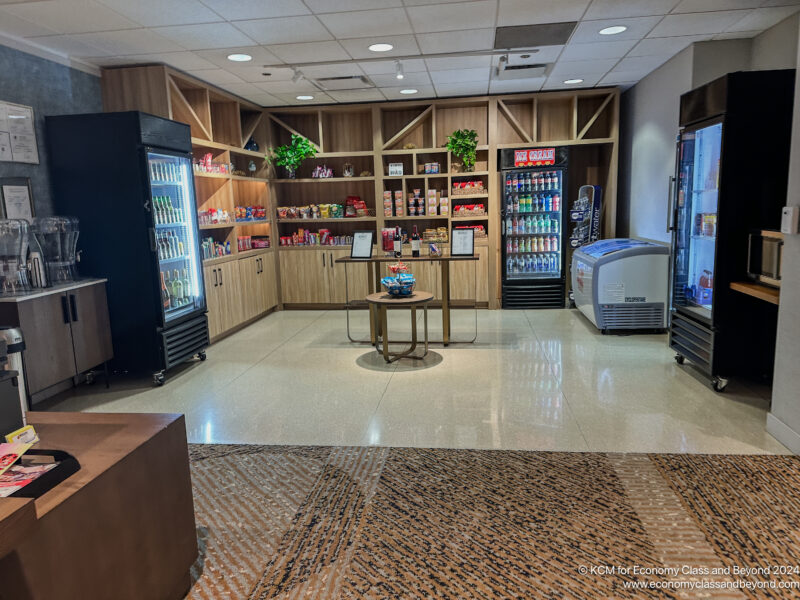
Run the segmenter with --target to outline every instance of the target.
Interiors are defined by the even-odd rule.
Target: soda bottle
[[[511,238],[507,238],[506,247],[506,253],[510,255],[513,251],[513,247]]]
[[[556,194],[553,194],[553,211],[560,211],[560,197],[558,193],[554,193]]]
[[[512,188],[514,192],[517,192],[519,187],[519,181],[517,172],[513,172],[512,175]]]
[[[519,253],[519,242],[517,238],[514,238],[513,241],[513,245],[512,252],[515,254]]]
[[[513,203],[514,212],[520,212],[520,208],[519,195],[515,193]]]
[[[507,174],[506,179],[506,193],[508,194],[512,193],[512,178],[511,174]]]
[[[507,274],[512,274],[514,271],[514,267],[515,263],[513,258],[508,256],[507,261],[506,270]]]
[[[549,252],[550,250],[550,239],[549,237],[545,237],[542,241],[543,244],[542,251]]]
[[[551,222],[551,231],[554,233],[559,233],[559,223],[558,219],[554,218]]]
[[[528,237],[526,245],[526,251],[530,253],[530,252],[534,252],[535,250],[533,247],[532,238]]]
[[[506,213],[512,213],[513,211],[513,196],[507,194],[506,199]]]
[[[513,233],[513,224],[512,217],[510,214],[506,216],[505,228],[505,232],[507,236]]]
[[[527,172],[525,180],[526,187],[525,190],[529,194],[532,190],[532,181],[531,174]]]
[[[551,181],[552,189],[556,190],[559,189],[559,181],[558,172],[553,172],[551,177]]]
[[[532,212],[533,210],[533,205],[532,207],[533,202],[533,198],[531,194],[528,194],[527,199],[527,208],[528,212]]]

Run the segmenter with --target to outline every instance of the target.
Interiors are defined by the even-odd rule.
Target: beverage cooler
[[[209,341],[192,166],[190,128],[186,125],[138,112],[47,117],[46,128],[56,208],[60,214],[76,215],[82,224],[79,245],[82,274],[108,278],[108,298],[115,355],[114,368],[121,371],[151,371],[156,383],[163,384],[166,370],[195,356],[203,360]]]
[[[722,392],[733,373],[763,377],[772,371],[777,307],[732,290],[730,283],[746,280],[748,237],[752,230],[778,228],[786,194],[794,80],[794,71],[768,71],[730,74],[681,96],[680,119],[681,131],[678,139],[676,169],[671,198],[672,263],[671,267],[670,344],[680,365],[686,360],[710,376],[713,388]]]
[[[504,149],[501,154],[501,184],[503,188],[501,211],[502,253],[502,308],[565,308],[564,192],[566,185],[568,154],[566,148],[534,148],[530,149]]]

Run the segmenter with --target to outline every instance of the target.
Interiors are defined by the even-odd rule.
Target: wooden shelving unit
[[[753,282],[733,282],[729,284],[731,289],[773,304],[779,305],[780,295],[780,289]]]
[[[195,183],[200,206],[223,208],[233,216],[233,206],[261,204],[269,210],[267,223],[236,223],[201,227],[203,234],[231,243],[234,253],[206,264],[216,269],[228,263],[253,261],[256,255],[235,252],[237,235],[270,235],[275,252],[260,254],[273,260],[277,291],[290,284],[286,297],[296,297],[295,273],[314,278],[318,268],[302,271],[297,263],[283,265],[292,272],[279,273],[281,254],[294,256],[299,248],[279,247],[280,233],[289,234],[300,224],[312,227],[315,221],[339,236],[374,226],[377,236],[385,225],[403,224],[432,227],[483,224],[489,237],[476,239],[485,271],[478,275],[480,285],[486,284],[484,297],[491,308],[500,306],[500,190],[498,149],[569,146],[570,150],[570,176],[563,202],[575,198],[580,184],[602,185],[604,194],[603,236],[613,238],[616,221],[619,91],[612,88],[466,98],[264,109],[169,67],[152,66],[105,69],[102,82],[106,111],[140,110],[189,124],[196,157],[211,153],[212,160],[231,164],[246,174],[251,160],[256,166],[255,177],[219,174],[196,174]],[[383,190],[402,191],[404,200],[411,189],[438,189],[450,199],[450,215],[384,217]],[[377,216],[361,219],[277,219],[276,207],[345,202],[349,195],[359,196]],[[307,137],[318,149],[317,157],[302,164],[296,180],[288,180],[263,160],[267,148],[286,143],[293,132]],[[476,129],[479,141],[475,172],[458,172],[444,143],[453,129]],[[453,181],[483,180],[485,194],[452,195]],[[486,216],[452,217],[456,205],[485,203]],[[343,295],[332,287],[336,278],[331,270],[327,291],[308,302],[335,302]],[[310,178],[314,167],[324,163],[338,176],[327,180]],[[403,162],[404,176],[388,177],[388,162]],[[439,161],[441,173],[417,173],[420,164]],[[341,177],[345,163],[353,164],[355,177]],[[259,146],[258,152],[243,149],[251,136]],[[303,249],[311,256],[329,250],[311,246]],[[239,326],[228,321],[221,329],[228,332]],[[242,279],[244,292],[252,284]],[[346,248],[332,246],[333,251],[344,252]]]

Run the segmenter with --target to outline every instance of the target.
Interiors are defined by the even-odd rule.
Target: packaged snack
[[[310,217],[310,207],[308,206],[303,206],[299,208],[299,218],[304,219],[309,219]]]
[[[391,201],[392,199],[392,192],[389,190],[385,190],[383,193],[384,202],[385,201]]]
[[[394,197],[396,201],[398,200],[402,200],[403,195],[402,190],[396,190],[394,193]]]
[[[419,188],[414,188],[413,191],[414,197],[418,197],[417,198],[421,197],[421,189]]]
[[[297,207],[292,206],[288,208],[288,218],[295,219],[299,218],[299,211]]]
[[[330,218],[330,205],[328,204],[321,204],[319,208],[320,208],[320,214],[321,218]]]

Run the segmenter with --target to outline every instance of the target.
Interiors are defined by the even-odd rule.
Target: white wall
[[[752,39],[735,39],[733,40],[721,40],[695,43],[693,56],[694,60],[692,67],[692,89],[702,86],[728,73],[750,69],[751,63],[751,53]]]
[[[798,51],[798,33],[800,29],[800,13],[790,17],[759,35],[752,40],[751,62],[751,70],[791,69],[796,68]]]
[[[671,238],[666,231],[669,178],[674,175],[675,161],[675,141],[678,130],[679,106],[680,95],[692,88],[693,49],[689,47],[655,70],[624,94],[623,105],[623,150],[620,157],[620,187],[621,205],[627,208],[628,215],[627,232],[628,236],[667,242]]]
[[[782,280],[779,310],[776,355],[771,411],[767,420],[767,430],[795,453],[800,455],[800,235],[786,235],[784,242]],[[787,205],[800,205],[800,78],[797,78],[795,88],[790,167]],[[800,65],[800,54],[795,48],[795,64]],[[795,36],[797,36],[800,22],[795,21]]]

